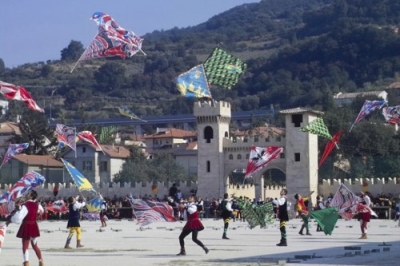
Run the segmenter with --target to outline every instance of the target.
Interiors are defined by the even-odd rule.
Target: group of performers
[[[39,266],[44,266],[43,258],[38,243],[38,238],[40,234],[36,216],[44,211],[42,206],[36,202],[37,194],[36,190],[32,190],[27,193],[24,204],[17,202],[15,209],[7,218],[6,224],[12,223],[21,224],[16,237],[22,238],[23,266],[29,266],[29,253],[28,248],[30,243],[39,261]],[[210,250],[197,238],[200,231],[205,229],[200,219],[195,196],[190,196],[185,209],[187,216],[187,221],[179,236],[180,251],[177,255],[181,256],[186,254],[184,238],[192,233],[192,241],[202,248],[207,255]],[[85,205],[84,201],[79,202],[78,197],[68,197],[69,217],[67,227],[70,230],[64,248],[71,249],[70,242],[76,232],[76,248],[84,247],[81,242],[80,211]],[[279,207],[278,214],[281,239],[277,246],[287,246],[286,224],[289,220],[289,216],[288,212],[291,204],[287,198],[288,191],[285,189],[280,190],[280,198],[274,200],[274,204]],[[360,239],[367,239],[367,225],[370,220],[371,214],[370,208],[371,200],[365,193],[360,193],[359,200],[357,207],[358,217],[362,234]],[[309,213],[305,203],[313,192],[311,192],[306,198],[297,193],[294,197],[296,200],[296,209],[303,221],[299,234],[304,235],[303,229],[306,229],[306,235],[310,235],[308,223],[309,219]],[[227,192],[225,193],[221,208],[221,215],[224,225],[222,239],[228,239],[227,234],[230,218],[232,214],[231,200]],[[106,223],[102,221],[102,227]]]

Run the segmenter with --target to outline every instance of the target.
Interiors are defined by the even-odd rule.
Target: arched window
[[[233,155],[231,154],[229,154],[229,160],[233,160]]]
[[[241,154],[238,154],[237,157],[238,160],[242,159],[242,158]]]
[[[210,161],[207,161],[207,172],[210,172],[211,170],[211,166]]]
[[[229,136],[229,134],[226,130],[225,134],[225,138],[228,138]]]
[[[213,139],[213,130],[211,126],[208,126],[204,128],[204,139],[206,139],[206,143],[211,143],[211,139]]]

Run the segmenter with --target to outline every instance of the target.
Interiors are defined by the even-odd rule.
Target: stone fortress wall
[[[383,193],[387,195],[391,194],[396,198],[400,193],[400,178],[364,178],[366,179],[344,180],[343,184],[355,193],[362,191],[369,191],[374,197]],[[103,183],[93,185],[95,190],[100,193],[105,197],[112,198],[115,194],[119,197],[124,197],[129,194],[136,197],[147,195],[154,198],[154,194],[152,188],[154,183],[137,183],[133,187],[131,183]],[[74,183],[55,184],[47,183],[43,186],[36,188],[40,197],[49,198],[54,198],[53,191],[57,184],[59,191],[57,197],[64,197],[75,196],[80,194]],[[256,198],[256,194],[260,187],[252,185],[229,184],[227,190],[230,195],[249,197],[250,199]],[[318,194],[322,195],[326,198],[330,193],[334,194],[342,182],[339,180],[324,180],[318,187]],[[197,183],[193,182],[185,183],[181,182],[178,187],[185,197],[189,196],[192,189],[197,190]],[[171,181],[164,183],[157,183],[157,197],[162,198],[168,194],[169,189],[172,185]],[[277,198],[282,187],[275,186],[267,187],[263,189],[265,197]],[[0,195],[6,192],[14,184],[0,184]],[[89,192],[83,192],[82,194],[87,197],[91,197],[93,194]],[[198,194],[197,196],[204,197]],[[219,195],[215,195],[217,198]]]

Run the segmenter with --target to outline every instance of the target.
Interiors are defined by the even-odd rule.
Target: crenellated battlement
[[[198,101],[194,103],[194,114],[196,117],[207,116],[220,116],[230,118],[231,116],[231,106],[229,102],[219,101],[220,102],[214,101]]]

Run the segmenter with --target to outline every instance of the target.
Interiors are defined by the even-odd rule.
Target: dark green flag
[[[339,217],[338,213],[338,209],[335,207],[330,207],[332,208],[321,209],[323,210],[312,211],[310,214],[317,222],[325,233],[325,234],[330,235],[331,235],[334,229],[336,224]]]
[[[229,54],[225,51],[217,47],[213,51],[209,58],[204,62],[204,67],[208,82],[212,84],[224,87],[229,89],[235,85],[238,81],[241,75],[246,71],[247,65],[239,59]]]

